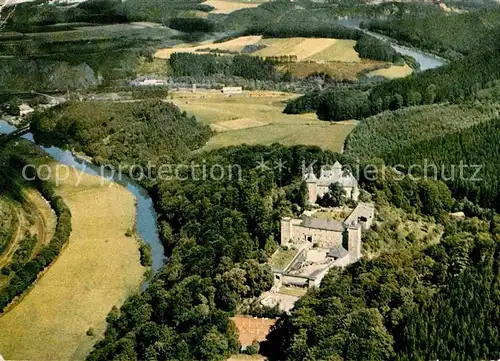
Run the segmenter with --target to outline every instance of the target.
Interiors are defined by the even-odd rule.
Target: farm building
[[[243,91],[242,87],[223,87],[221,91],[223,94],[228,95],[233,95],[242,94],[243,92]]]

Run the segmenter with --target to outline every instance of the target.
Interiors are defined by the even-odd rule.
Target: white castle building
[[[342,166],[338,161],[332,166],[323,166],[321,169],[321,173],[318,179],[311,168],[305,179],[308,190],[308,197],[309,203],[314,204],[316,203],[318,197],[322,197],[329,192],[329,187],[331,184],[338,183],[342,186],[346,193],[347,197],[355,201],[357,201],[359,197],[359,191],[358,182],[354,176],[348,171],[343,171]]]

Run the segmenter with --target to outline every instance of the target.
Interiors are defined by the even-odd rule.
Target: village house
[[[230,96],[231,95],[238,95],[243,93],[243,88],[241,87],[223,87],[221,91],[222,93],[222,94]]]

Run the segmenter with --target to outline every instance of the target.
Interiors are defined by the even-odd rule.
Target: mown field
[[[208,0],[204,2],[203,1],[202,5],[207,5],[215,8],[209,12],[215,14],[228,14],[238,10],[244,9],[248,9],[257,7],[264,3],[271,1],[269,0]]]
[[[356,125],[352,121],[333,123],[322,122],[313,114],[289,115],[282,113],[285,102],[295,96],[290,94],[274,92],[246,92],[242,95],[228,97],[215,91],[197,93],[177,92],[171,93],[172,101],[182,109],[195,116],[202,122],[210,125],[217,132],[202,149],[207,150],[233,145],[248,144],[268,144],[279,143],[290,146],[299,144],[319,146],[326,149],[341,151],[346,137]]]
[[[128,229],[133,229],[135,212],[134,197],[122,187],[114,185],[101,186],[101,179],[84,174],[80,185],[76,186],[76,174],[74,173],[56,189],[71,209],[73,230],[69,243],[55,262],[28,293],[21,302],[0,318],[0,329],[9,331],[0,333],[0,349],[5,359],[56,360],[83,359],[105,328],[105,318],[113,306],[120,306],[126,296],[137,290],[143,278],[144,268],[140,265],[138,245],[134,239],[124,236]],[[86,333],[92,327],[95,331],[95,336],[87,336]]]
[[[413,73],[413,69],[409,66],[406,64],[402,66],[397,65],[393,65],[388,68],[383,68],[371,71],[366,75],[370,77],[377,76],[381,76],[389,79],[400,78],[405,77]]]
[[[215,53],[226,54],[229,52],[240,53],[244,52],[248,55],[264,57],[274,57],[291,56],[296,57],[298,61],[303,61],[307,60],[319,62],[335,61],[356,62],[362,61],[354,48],[356,41],[352,40],[324,38],[311,38],[297,37],[273,39],[274,38],[264,38],[260,35],[253,36],[244,36],[219,43],[207,42],[203,42],[197,45],[191,44],[182,44],[174,47],[158,50],[155,56],[161,59],[169,59],[173,53],[195,53],[200,54]]]

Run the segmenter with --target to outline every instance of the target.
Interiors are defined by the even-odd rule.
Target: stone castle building
[[[375,210],[373,204],[360,203],[347,218],[343,221],[319,219],[312,216],[304,216],[300,219],[293,219],[288,217],[281,220],[281,246],[302,248],[307,247],[325,249],[329,249],[329,256],[335,259],[342,259],[347,256],[349,263],[355,262],[361,258],[362,240],[362,232],[368,230],[372,225],[375,215]]]
[[[308,202],[314,205],[319,197],[322,197],[329,192],[329,187],[331,184],[338,183],[342,186],[345,191],[348,198],[357,201],[359,197],[359,191],[358,182],[354,176],[348,171],[343,171],[342,166],[338,161],[332,166],[326,166],[322,167],[320,176],[318,179],[311,168],[305,179],[308,190]]]

